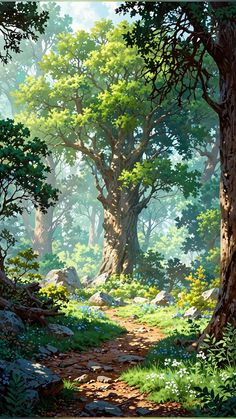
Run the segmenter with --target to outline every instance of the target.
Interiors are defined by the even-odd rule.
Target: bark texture
[[[109,200],[112,204],[104,210],[104,243],[102,265],[101,263],[100,273],[106,272],[109,274],[132,274],[136,257],[139,251],[139,246],[137,234],[138,211],[137,207],[139,195],[137,191],[130,194],[124,191],[118,191],[111,188],[108,196]]]
[[[214,334],[217,338],[221,337],[223,328],[228,322],[236,326],[236,22],[230,22],[226,25],[222,25],[219,29],[219,44],[224,52],[220,69],[220,79],[221,111],[219,112],[220,126],[220,148],[221,170],[220,198],[221,212],[221,281],[219,297],[212,319],[205,332],[206,333]]]

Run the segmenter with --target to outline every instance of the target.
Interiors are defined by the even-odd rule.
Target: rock
[[[111,366],[105,366],[107,365],[103,366],[103,370],[109,372],[107,371],[112,371],[115,369]]]
[[[193,319],[197,319],[201,317],[201,313],[200,310],[193,306],[194,307],[191,307],[185,312],[183,316],[184,318]]]
[[[126,363],[133,362],[140,362],[144,360],[144,357],[139,356],[135,355],[123,355],[118,357],[118,362],[124,363],[128,362]]]
[[[206,291],[201,294],[201,295],[205,301],[212,300],[216,300],[218,299],[219,289],[217,288],[213,288],[211,289]]]
[[[21,376],[25,382],[28,391],[34,391],[38,392],[40,396],[55,395],[63,389],[63,382],[61,378],[55,374],[48,368],[38,363],[36,363],[20,358],[13,362],[0,362],[0,379],[3,375],[6,376],[10,376],[14,372]],[[32,395],[36,396],[35,393],[31,393],[31,397]]]
[[[76,271],[74,267],[70,267],[68,268],[51,270],[46,276],[40,283],[41,288],[42,287],[50,284],[57,285],[63,285],[70,293],[74,293],[78,288],[82,288],[82,285],[80,281]]]
[[[174,298],[166,291],[162,291],[157,294],[157,295],[151,302],[151,304],[154,304],[158,306],[168,306],[174,302]]]
[[[136,297],[133,299],[133,303],[138,304],[142,304],[148,302],[148,299],[143,297]]]
[[[0,332],[7,333],[12,333],[17,335],[25,331],[25,327],[23,322],[14,312],[5,310],[0,310]]]
[[[108,273],[104,273],[98,276],[94,279],[92,281],[90,285],[92,287],[101,286],[99,285],[104,285],[108,282],[109,278],[109,274]]]
[[[81,282],[84,287],[89,287],[91,284],[93,280],[90,276],[87,275],[81,278]]]
[[[48,344],[44,347],[50,352],[50,353],[54,355],[59,353],[59,351],[55,346]]]
[[[50,324],[47,326],[47,330],[50,334],[59,338],[68,337],[70,337],[74,335],[74,333],[72,330],[65,326],[56,324]]]
[[[103,367],[102,369],[102,366],[97,363],[93,361],[89,361],[87,365],[87,368],[94,372],[97,372],[102,371]]]
[[[84,411],[82,411],[79,416],[80,417],[89,417],[90,415]]]
[[[126,306],[128,303],[124,301],[121,297],[117,297],[119,298],[115,298],[114,301],[113,305],[118,306],[116,307],[122,306]]]
[[[99,414],[103,414],[106,416],[108,415],[114,417],[119,417],[123,416],[121,409],[117,406],[111,403],[99,400],[95,400],[95,401],[85,405],[85,411],[89,413],[92,416],[96,416],[99,412]]]
[[[103,376],[98,376],[97,379],[98,382],[105,383],[111,383],[112,381],[113,380],[109,377]]]
[[[136,411],[136,413],[140,416],[144,416],[150,414],[150,410],[149,409],[140,407],[141,408],[137,408]]]
[[[91,296],[88,301],[91,305],[92,304],[100,306],[110,306],[114,304],[115,304],[115,299],[107,294],[99,291],[100,292],[96,292],[93,296]]]
[[[135,314],[132,315],[128,318],[131,320],[135,320],[139,318],[139,316]]]
[[[78,382],[82,384],[82,383],[86,383],[89,382],[90,379],[89,378],[88,374],[84,374],[80,376],[75,379],[74,381]]]
[[[39,354],[36,355],[40,355],[49,356],[51,355],[51,353],[49,350],[48,351],[46,347],[42,346],[41,346],[38,348]]]

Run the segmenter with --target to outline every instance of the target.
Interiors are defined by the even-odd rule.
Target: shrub
[[[38,280],[38,281],[42,279],[41,275],[38,272],[39,269],[38,256],[31,247],[27,249],[19,251],[16,256],[7,259],[7,264],[5,268],[6,273],[15,283],[20,282],[26,283]]]
[[[58,303],[60,301],[68,301],[70,293],[69,292],[66,288],[66,287],[62,285],[61,285],[50,284],[46,285],[40,289],[39,294],[52,299],[54,303]]]
[[[58,255],[52,254],[45,254],[43,258],[39,263],[40,274],[45,275],[50,271],[54,269],[61,269],[65,267],[65,263],[59,259]]]
[[[185,306],[186,304],[190,306],[194,306],[197,308],[204,310],[210,309],[214,307],[215,303],[214,301],[205,301],[201,295],[205,291],[210,287],[206,280],[205,272],[202,266],[197,269],[195,274],[191,273],[185,280],[189,281],[190,287],[189,291],[184,291],[181,293],[181,297],[177,304],[181,308]]]

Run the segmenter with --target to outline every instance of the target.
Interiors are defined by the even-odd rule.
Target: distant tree
[[[12,58],[12,54],[21,52],[20,48],[22,40],[29,39],[37,40],[38,36],[37,32],[42,33],[44,32],[48,15],[48,11],[44,11],[38,12],[38,6],[36,2],[29,2],[25,3],[15,2],[0,2],[0,32],[2,36],[1,42],[3,42],[0,53],[0,61],[7,63]]]
[[[236,181],[236,144],[235,140],[236,118],[236,2],[126,2],[118,11],[130,12],[132,16],[138,14],[141,19],[134,23],[134,28],[126,37],[128,45],[137,46],[145,61],[147,76],[152,81],[153,91],[162,101],[174,88],[177,93],[179,104],[186,95],[190,96],[195,91],[197,86],[201,86],[203,98],[207,103],[218,115],[220,128],[220,148],[221,170],[220,192],[221,214],[221,285],[218,301],[211,321],[206,331],[218,338],[222,336],[223,329],[227,322],[231,323],[236,326],[236,209],[235,201]],[[214,62],[216,70],[219,76],[219,99],[209,88],[209,81],[211,77],[204,58],[208,56]],[[160,74],[162,75],[162,83],[159,79]]]
[[[47,176],[51,169],[41,160],[49,156],[49,151],[45,142],[37,138],[29,140],[30,134],[29,130],[19,123],[15,125],[12,120],[0,120],[0,216],[0,220],[4,221],[6,219],[23,213],[25,205],[29,200],[36,208],[40,207],[42,212],[46,212],[49,207],[55,205],[59,191],[46,182]],[[6,245],[0,247],[0,269],[4,271],[4,261],[6,257],[9,246],[13,244],[14,240],[11,234],[4,229],[1,235],[1,241]]]

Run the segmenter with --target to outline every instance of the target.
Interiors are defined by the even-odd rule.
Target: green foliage
[[[146,284],[150,286],[155,286],[160,289],[163,289],[165,285],[164,272],[163,262],[164,260],[163,256],[157,251],[150,250],[146,253],[140,252],[140,253],[137,259],[134,273],[137,277],[141,284]]]
[[[58,197],[58,191],[46,182],[46,174],[50,172],[50,168],[42,161],[49,153],[48,149],[45,142],[37,138],[30,140],[30,131],[20,123],[14,124],[13,120],[9,119],[0,121],[0,218],[9,217],[18,214],[22,214],[24,206],[23,205],[25,201],[30,200],[35,207],[40,207],[43,212],[46,212],[47,208],[55,204]]]
[[[88,246],[78,243],[77,243],[74,248],[73,252],[69,254],[69,253],[65,251],[57,253],[59,258],[66,266],[71,266],[75,267],[76,271],[78,272],[79,276],[83,276],[88,275],[93,277],[97,274],[99,267],[100,263],[101,255],[102,254],[101,249],[98,245],[92,246]]]
[[[206,415],[212,417],[235,417],[236,413],[236,373],[233,373],[232,375],[225,379],[224,383],[219,386],[218,390],[210,389],[206,386],[204,388],[194,387],[197,394],[197,402],[199,406],[196,410],[196,412],[199,416]]]
[[[65,286],[61,285],[47,284],[49,285],[46,285],[40,289],[39,294],[48,298],[52,299],[54,303],[63,302],[68,301],[70,293],[69,292],[66,288]]]
[[[109,281],[104,285],[96,288],[107,293],[114,297],[120,297],[124,299],[131,299],[137,296],[147,298],[154,298],[159,291],[154,285],[150,286],[150,284],[146,283],[140,283],[139,279],[132,277],[129,275],[120,274],[122,275],[114,275],[116,274],[110,276]]]
[[[38,255],[34,252],[32,248],[27,248],[29,249],[19,251],[16,256],[7,259],[7,263],[5,269],[6,273],[9,277],[12,280],[16,283],[20,282],[25,283],[32,282],[36,280],[41,280],[42,278],[38,272],[39,268]],[[31,271],[37,271],[36,272]]]
[[[173,187],[177,187],[182,191],[185,198],[186,198],[191,194],[195,197],[200,186],[199,179],[200,174],[197,170],[190,172],[187,164],[178,163],[173,165],[170,158],[159,158],[152,161],[145,160],[141,163],[137,162],[131,171],[125,170],[122,173],[119,179],[123,182],[123,187],[128,187],[132,184],[136,185],[142,183],[146,186],[151,186],[155,187],[155,190],[162,190],[168,192],[170,192]]]
[[[186,290],[181,293],[181,297],[177,304],[179,307],[183,307],[186,305],[193,306],[202,310],[206,310],[215,306],[215,301],[205,301],[201,295],[205,291],[209,288],[209,286],[206,280],[205,272],[202,266],[197,269],[195,274],[191,273],[186,279],[189,283],[189,290]]]
[[[65,267],[65,263],[61,261],[58,255],[56,254],[45,254],[39,263],[39,270],[41,275],[45,275],[50,271],[54,269],[61,269]]]
[[[7,388],[6,394],[1,402],[2,406],[0,408],[2,410],[3,414],[11,417],[30,416],[32,413],[32,405],[27,398],[27,386],[24,379],[16,372],[12,372]]]
[[[227,324],[224,329],[222,339],[218,340],[213,336],[207,335],[203,342],[201,346],[204,351],[206,355],[206,363],[210,365],[213,368],[218,368],[225,365],[231,367],[236,368],[236,328],[231,325],[232,324]]]
[[[35,2],[21,3],[13,2],[8,4],[4,2],[0,2],[1,24],[1,31],[4,31],[4,46],[1,48],[0,59],[5,65],[12,57],[12,53],[19,53],[22,40],[27,39],[37,40],[39,35],[43,33],[45,29],[45,24],[48,18],[48,12],[44,11],[38,12],[38,6]]]

